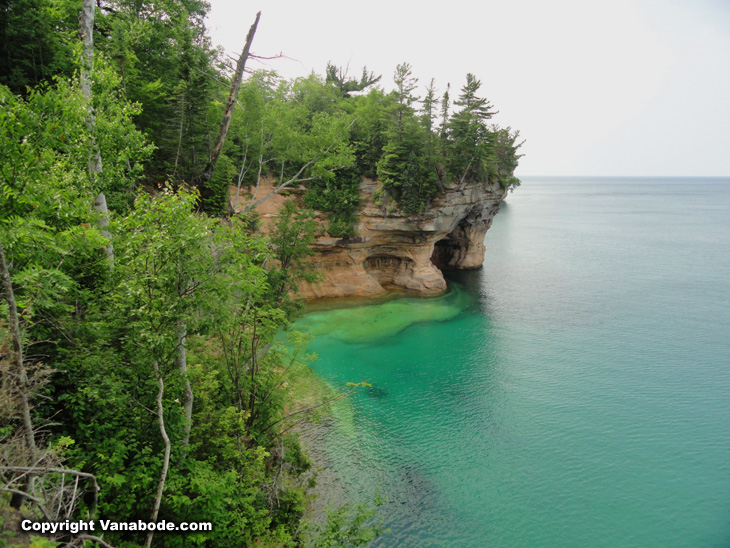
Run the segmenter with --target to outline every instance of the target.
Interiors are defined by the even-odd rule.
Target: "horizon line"
[[[688,178],[721,179],[730,179],[730,174],[726,175],[629,175],[625,174],[621,175],[607,175],[585,174],[557,175],[533,174],[516,175],[517,178],[523,178],[527,177],[532,178],[606,178],[668,178],[679,179]]]

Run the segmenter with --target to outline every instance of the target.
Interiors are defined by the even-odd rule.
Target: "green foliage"
[[[105,517],[122,520],[146,519],[162,465],[162,444],[153,412],[158,388],[153,365],[157,365],[164,381],[163,405],[166,428],[173,447],[170,472],[159,518],[174,522],[204,520],[214,523],[213,531],[183,537],[170,535],[155,537],[159,546],[181,546],[187,543],[226,547],[236,543],[291,546],[305,507],[305,487],[296,480],[309,466],[296,443],[284,435],[289,426],[287,382],[311,359],[299,349],[289,353],[273,337],[287,322],[288,290],[305,274],[301,260],[313,227],[306,216],[289,206],[269,241],[248,233],[236,223],[222,223],[195,213],[196,194],[167,191],[156,199],[140,193],[131,212],[114,226],[116,262],[101,296],[88,296],[83,329],[73,329],[75,340],[94,342],[74,347],[57,365],[64,381],[55,385],[55,398],[64,409],[56,417],[76,442],[69,450],[69,462],[96,474],[103,490],[100,509]],[[180,321],[186,322],[190,380],[195,399],[189,447],[182,452],[184,386],[176,364]],[[115,543],[142,543],[131,532],[109,537]]]
[[[15,95],[6,87],[0,86],[0,153],[2,195],[0,206],[0,218],[7,222],[14,217],[33,217],[36,221],[62,227],[87,216],[83,208],[88,208],[88,202],[84,204],[78,198],[93,190],[86,174],[86,165],[89,152],[86,129],[84,123],[86,105],[78,89],[70,82],[60,82],[58,86],[32,89],[26,101]],[[44,192],[50,186],[54,192]]]
[[[486,123],[495,113],[491,109],[491,105],[486,99],[476,96],[482,83],[471,74],[467,74],[467,82],[455,104],[461,108],[450,119],[447,126],[447,134],[448,168],[451,178],[458,181],[485,181],[488,175],[488,162],[491,152],[489,130]]]
[[[368,87],[378,82],[382,76],[375,76],[373,72],[368,73],[367,67],[363,67],[362,75],[359,80],[347,77],[347,70],[335,66],[328,62],[326,69],[326,82],[332,85],[338,89],[342,96],[349,97],[351,93],[362,91]]]
[[[100,144],[102,151],[109,155],[108,170],[114,177],[114,186],[88,177],[88,163],[92,143],[86,126],[87,104],[80,91],[77,82],[59,79],[52,85],[43,85],[28,91],[26,100],[14,95],[5,86],[0,86],[0,230],[0,238],[14,267],[13,281],[20,304],[27,310],[26,321],[38,322],[38,330],[47,324],[42,318],[66,317],[72,310],[78,295],[105,275],[104,256],[101,252],[106,243],[94,226],[97,220],[91,206],[98,191],[124,192],[132,186],[139,171],[129,167],[128,158],[144,159],[147,149],[141,136],[129,119],[131,109],[122,97],[101,88],[98,98],[97,125],[110,130]]]
[[[370,507],[348,506],[332,513],[325,524],[303,532],[310,464],[291,432],[296,422],[321,401],[301,403],[291,387],[308,374],[307,337],[285,331],[296,308],[297,284],[316,281],[305,260],[319,228],[312,211],[287,201],[267,237],[258,233],[256,216],[248,210],[225,222],[196,212],[202,203],[194,189],[209,159],[209,144],[216,131],[227,90],[226,74],[204,31],[208,4],[201,0],[103,0],[97,4],[92,100],[85,99],[73,74],[80,48],[76,36],[78,5],[68,0],[10,0],[0,10],[0,30],[7,39],[0,49],[0,238],[9,262],[29,367],[43,363],[55,373],[34,410],[34,419],[46,425],[47,443],[74,468],[95,474],[101,488],[99,513],[115,521],[148,520],[161,474],[165,445],[158,423],[163,419],[172,452],[158,519],[214,522],[213,531],[185,536],[155,535],[156,546],[363,546],[381,531]],[[383,208],[420,213],[445,185],[464,180],[483,181],[514,189],[519,132],[485,125],[493,113],[489,103],[478,96],[479,81],[469,74],[452,117],[447,88],[436,129],[436,91],[432,80],[420,105],[410,65],[403,63],[396,68],[393,93],[374,87],[380,78],[366,71],[357,79],[330,65],[325,78],[314,75],[288,82],[267,71],[253,74],[242,87],[226,144],[218,161],[207,211],[222,211],[231,184],[249,188],[267,181],[296,194],[304,193],[303,204],[329,214],[328,232],[332,237],[352,238],[363,177],[380,179]],[[98,192],[107,194],[115,261],[109,262],[92,203]],[[105,536],[113,545],[134,547],[145,541],[133,532]],[[103,159],[103,174],[90,176],[87,162],[98,149]],[[185,406],[188,383],[194,396],[191,421]],[[188,354],[185,374],[178,363],[183,343]],[[89,509],[82,500],[75,511],[81,517]],[[139,192],[138,182],[145,181],[148,192]]]
[[[59,79],[56,85],[30,90],[26,100],[0,87],[0,169],[2,176],[0,236],[11,264],[11,274],[26,339],[33,343],[26,355],[29,365],[43,358],[56,373],[35,411],[38,417],[55,417],[49,435],[63,451],[68,466],[95,474],[101,488],[99,513],[114,521],[147,520],[162,466],[163,445],[155,413],[159,377],[166,387],[162,395],[163,416],[172,447],[171,465],[158,518],[174,522],[204,520],[214,522],[214,531],[185,536],[158,535],[154,544],[161,546],[203,545],[227,547],[235,544],[293,546],[305,508],[308,480],[298,480],[310,465],[295,440],[286,433],[293,423],[287,385],[311,360],[302,350],[286,351],[273,337],[288,321],[286,310],[295,308],[290,292],[299,280],[311,278],[303,263],[316,227],[311,214],[287,205],[269,239],[248,232],[248,223],[223,222],[196,214],[197,200],[195,193],[165,189],[157,198],[140,192],[127,212],[116,214],[110,227],[115,251],[114,265],[109,265],[91,204],[98,189],[115,190],[102,180],[88,178],[87,164],[92,145],[85,122],[88,107],[74,82]],[[131,161],[143,158],[148,149],[125,115],[135,111],[114,88],[114,74],[107,73],[96,80],[97,126],[107,133],[97,144],[109,159],[107,171],[130,186],[138,173]],[[181,322],[186,327],[190,353],[189,378],[195,398],[189,444],[183,449],[185,384],[176,364]],[[130,531],[106,536],[114,545],[139,546],[144,539]],[[87,509],[82,500],[77,509],[80,517]]]
[[[207,3],[199,0],[150,0],[143,2],[132,0],[107,0],[97,13],[95,49],[109,58],[121,77],[120,86],[131,100],[142,107],[136,118],[137,125],[155,146],[153,157],[146,167],[145,174],[150,182],[162,186],[168,180],[176,185],[194,182],[207,164],[210,134],[219,121],[219,113],[213,123],[209,118],[212,105],[225,91],[219,91],[214,79],[220,73],[215,67],[215,53],[205,32],[204,18],[208,9]]]
[[[397,87],[394,95],[396,102],[391,111],[391,121],[386,133],[386,143],[381,157],[377,165],[378,176],[382,183],[384,191],[396,201],[406,213],[416,213],[422,210],[439,191],[439,183],[436,168],[437,159],[431,132],[431,113],[433,98],[433,89],[427,94],[425,107],[428,111],[427,117],[419,119],[411,105],[417,100],[412,94],[418,81],[411,76],[411,66],[405,63],[398,66],[394,78]]]
[[[305,204],[309,207],[330,213],[330,223],[327,230],[332,237],[349,237],[355,234],[352,227],[359,204],[359,185],[362,177],[355,167],[336,171],[334,178],[310,183],[310,188],[305,197]]]
[[[522,155],[516,153],[524,142],[516,143],[519,136],[519,131],[513,130],[509,127],[505,128],[500,128],[494,125],[490,134],[491,144],[491,149],[493,154],[490,166],[490,181],[499,183],[503,189],[513,191],[516,187],[520,185],[520,181],[514,175],[514,171],[518,164],[518,160]]]
[[[60,0],[5,0],[0,9],[0,85],[5,85],[14,93],[25,94],[28,88],[32,88],[42,83],[49,83],[54,75],[72,76],[74,67],[73,39],[76,35],[78,11],[79,6],[72,6],[71,2]]]
[[[332,215],[329,222],[327,229],[328,234],[333,237],[348,239],[354,237],[355,235],[354,223],[356,219],[356,215]]]
[[[352,129],[352,142],[355,155],[355,166],[363,176],[374,180],[377,176],[377,164],[383,153],[383,148],[386,142],[386,133],[389,121],[388,113],[394,108],[395,99],[392,94],[385,94],[381,89],[373,89],[368,95],[358,98],[352,106],[356,122]]]
[[[425,152],[429,136],[414,117],[403,118],[400,128],[395,124],[388,133],[388,140],[383,150],[383,155],[378,163],[378,175],[387,194],[396,200],[405,213],[416,213],[422,210],[439,191],[439,185],[433,153],[429,156]]]
[[[277,220],[270,236],[270,244],[273,256],[278,264],[270,269],[268,280],[274,296],[274,302],[285,309],[290,311],[292,303],[288,292],[296,292],[298,282],[302,280],[312,282],[316,280],[315,274],[309,271],[304,261],[305,257],[314,254],[310,246],[316,238],[317,225],[312,210],[300,210],[294,202],[289,199],[279,211]]]
[[[306,533],[308,539],[307,546],[319,548],[352,548],[360,546],[364,546],[385,532],[381,523],[374,518],[377,508],[382,504],[383,500],[377,500],[374,505],[356,504],[358,505],[347,504],[328,512],[324,524],[310,524]]]

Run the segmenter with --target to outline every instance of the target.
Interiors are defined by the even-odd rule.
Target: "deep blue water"
[[[321,430],[319,440],[349,496],[365,501],[379,492],[387,500],[379,512],[392,532],[373,544],[380,547],[693,548],[730,546],[730,179],[551,179],[526,179],[500,211],[486,237],[487,253],[483,269],[452,276],[452,292],[437,299],[405,299],[381,304],[306,315],[296,327],[315,333],[316,373],[335,385],[366,380],[372,384],[337,409],[334,426]]]

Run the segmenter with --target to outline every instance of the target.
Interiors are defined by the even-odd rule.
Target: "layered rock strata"
[[[440,294],[447,289],[442,270],[472,269],[481,266],[485,255],[484,238],[506,192],[501,187],[478,183],[454,184],[448,187],[441,196],[433,200],[425,211],[417,215],[406,215],[398,211],[389,211],[387,204],[376,205],[373,198],[379,183],[364,179],[360,187],[361,209],[355,228],[358,236],[350,239],[320,237],[312,247],[316,253],[310,260],[315,270],[320,273],[320,281],[315,284],[301,283],[300,296],[308,300],[337,297],[374,297],[393,289],[428,295]]]

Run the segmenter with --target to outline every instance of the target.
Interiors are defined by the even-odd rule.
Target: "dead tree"
[[[86,120],[86,124],[90,137],[91,149],[88,162],[88,173],[91,180],[100,179],[102,174],[102,157],[94,136],[95,128],[95,118],[92,104],[91,75],[93,68],[94,47],[93,42],[93,33],[96,3],[92,0],[83,0],[82,8],[79,19],[79,35],[83,45],[80,77],[82,94],[88,103]],[[108,212],[105,195],[100,191],[94,201],[94,208],[100,215],[98,224],[102,235],[109,241],[105,249],[109,260],[113,263],[114,253],[110,234],[107,229],[109,222]]]
[[[211,153],[209,162],[201,177],[200,186],[201,199],[212,198],[214,194],[210,186],[215,170],[216,164],[226,140],[238,94],[241,84],[246,62],[249,56],[251,46],[260,18],[261,12],[257,12],[256,18],[247,35],[245,44],[241,54],[238,59],[236,69],[232,79],[229,94],[224,111],[220,129]]]

